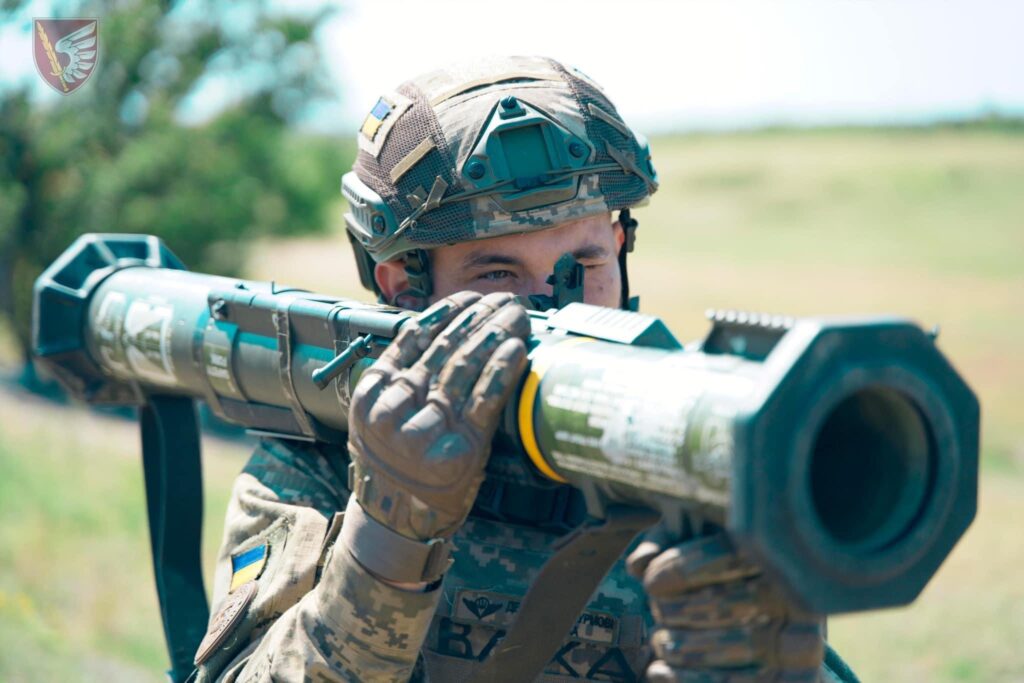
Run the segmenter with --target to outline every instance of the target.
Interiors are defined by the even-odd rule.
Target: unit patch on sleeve
[[[252,580],[258,578],[266,563],[268,552],[268,545],[264,543],[255,547],[232,556],[232,576],[229,591],[233,591]]]
[[[243,584],[240,590],[232,591],[228,596],[223,605],[211,621],[208,631],[198,647],[194,662],[198,666],[205,662],[225,641],[234,628],[244,617],[247,609],[257,594],[257,584],[253,582],[248,582]]]

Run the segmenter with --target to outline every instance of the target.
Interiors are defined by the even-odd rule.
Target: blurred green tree
[[[293,125],[308,113],[310,104],[332,100],[334,84],[327,81],[313,34],[330,9],[294,14],[262,2],[229,3],[201,0],[166,5],[140,0],[107,0],[66,7],[63,16],[99,18],[99,55],[89,82],[51,106],[37,106],[28,86],[0,89],[0,315],[13,326],[26,359],[29,339],[31,287],[36,276],[78,235],[87,232],[136,232],[160,235],[191,268],[234,275],[242,263],[247,242],[259,236],[320,231],[329,225],[328,211],[337,198],[337,180],[353,154],[346,143],[298,132]],[[220,101],[201,123],[184,123],[207,98],[196,93],[221,94]],[[0,1],[0,21],[24,16],[25,2]]]

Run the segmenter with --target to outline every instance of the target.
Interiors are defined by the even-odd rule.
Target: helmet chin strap
[[[631,217],[629,208],[620,209],[618,220],[624,232],[625,239],[618,255],[621,281],[621,294],[620,307],[625,310],[637,311],[639,307],[639,297],[631,297],[630,292],[627,265],[627,254],[633,251],[635,243],[635,235],[638,221]]]

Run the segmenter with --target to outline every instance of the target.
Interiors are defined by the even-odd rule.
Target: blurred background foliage
[[[167,240],[190,268],[237,275],[251,240],[264,235],[295,235],[322,230],[337,192],[338,177],[351,154],[343,141],[297,133],[291,125],[316,98],[338,96],[333,85],[324,79],[321,54],[312,36],[330,10],[287,15],[279,5],[272,11],[263,3],[190,2],[180,8],[139,0],[76,3],[64,8],[63,16],[103,17],[99,61],[87,84],[50,107],[33,106],[28,87],[0,89],[0,316],[14,328],[22,353],[27,349],[31,285],[37,275],[78,235],[87,232],[131,232],[156,234]],[[219,80],[234,80],[232,100],[210,120],[190,125],[182,124],[180,114],[201,85]],[[0,21],[23,11],[27,3],[4,0]]]
[[[1020,682],[1024,664],[1024,585],[1019,578],[1024,559],[1018,520],[1024,517],[1024,358],[1019,350],[1024,333],[1024,122],[994,115],[954,124],[893,127],[790,129],[660,135],[651,143],[663,185],[648,207],[641,209],[637,251],[631,257],[631,280],[646,312],[662,316],[682,340],[705,332],[704,308],[729,307],[795,314],[897,313],[943,329],[937,342],[980,395],[983,414],[983,471],[979,517],[921,597],[908,607],[832,619],[829,638],[865,681]],[[299,127],[307,107],[321,97],[338,96],[336,85],[322,82],[323,62],[314,38],[324,12],[283,13],[284,3],[220,3],[204,0],[171,6],[127,1],[69,5],[62,15],[102,17],[101,61],[86,86],[51,106],[41,106],[26,89],[0,88],[0,380],[21,374],[28,329],[29,293],[35,276],[79,234],[93,230],[156,233],[195,270],[265,279],[365,300],[343,232],[338,179],[352,162],[354,130],[340,124],[333,136],[314,136]],[[160,681],[167,662],[151,575],[137,427],[131,422],[45,401],[10,382],[0,382],[0,681]],[[231,483],[247,457],[247,443],[204,438],[205,521],[204,557],[210,577]],[[197,88],[232,83],[225,106],[199,122],[185,117]],[[25,10],[24,3],[0,0],[0,21]]]

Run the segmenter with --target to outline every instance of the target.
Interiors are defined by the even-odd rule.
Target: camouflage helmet
[[[372,275],[374,263],[417,255],[425,270],[426,250],[442,245],[546,229],[567,221],[642,204],[658,185],[646,140],[627,126],[601,88],[581,72],[549,59],[537,57],[496,57],[460,63],[414,78],[379,99],[357,133],[358,151],[353,170],[342,177],[342,191],[350,206],[345,218],[364,286],[378,291]],[[429,295],[429,274],[420,277]]]

